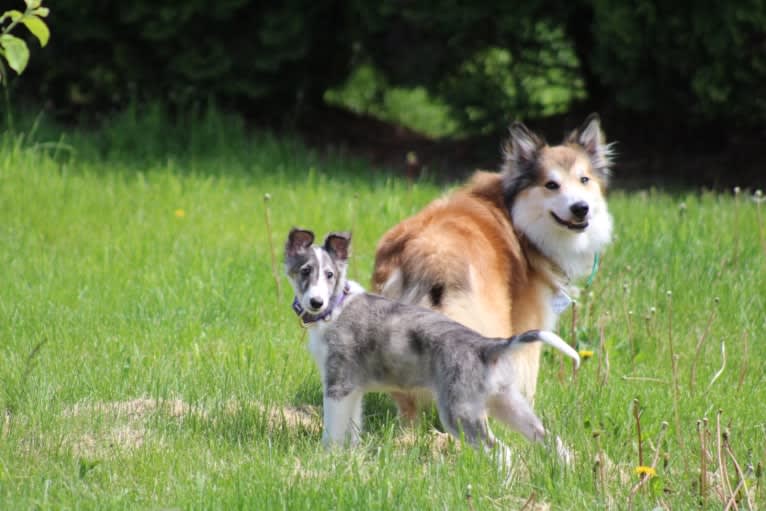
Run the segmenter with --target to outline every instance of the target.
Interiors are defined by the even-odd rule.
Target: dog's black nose
[[[587,202],[583,201],[578,201],[570,206],[570,210],[575,217],[580,220],[585,218],[589,211],[589,206]]]
[[[310,299],[310,303],[311,307],[315,309],[319,309],[323,304],[323,300],[320,298],[315,297]]]

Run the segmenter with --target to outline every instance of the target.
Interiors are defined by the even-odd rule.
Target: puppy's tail
[[[523,333],[513,336],[505,342],[496,342],[484,349],[484,360],[489,363],[494,362],[499,358],[509,351],[519,347],[525,343],[540,341],[560,351],[575,361],[575,367],[578,368],[580,363],[580,358],[577,352],[561,338],[553,332],[537,330],[530,330]]]

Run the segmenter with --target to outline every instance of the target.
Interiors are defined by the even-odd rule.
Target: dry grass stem
[[[271,195],[267,192],[262,199],[264,199],[265,221],[267,231],[270,250],[272,270],[273,275],[277,292],[277,298],[280,303],[281,301],[281,283],[277,266],[276,254],[273,240],[273,236],[271,227],[269,203],[271,199]]]
[[[577,323],[577,301],[573,299],[571,310],[572,310],[571,321],[571,336],[570,345],[576,349],[577,341],[577,333],[576,329]],[[560,354],[559,359],[558,377],[559,381],[563,383],[565,369],[564,356]],[[573,369],[573,382],[576,381],[576,369]]]
[[[696,384],[696,370],[698,361],[702,346],[709,332],[713,322],[715,320],[717,313],[717,306],[720,300],[716,297],[714,301],[716,307],[713,308],[707,322],[704,330],[697,343],[693,360],[692,361],[690,372],[690,388],[693,394],[695,392]]]
[[[668,290],[666,293],[668,301],[668,343],[670,352],[671,364],[671,370],[673,386],[672,396],[673,400],[674,418],[677,442],[681,452],[685,452],[685,443],[682,432],[680,414],[680,395],[678,371],[678,362],[679,356],[674,352],[673,335],[673,312],[672,291]],[[688,471],[688,461],[683,456],[684,464]]]
[[[639,381],[655,383],[666,385],[670,384],[668,381],[657,378],[652,377],[632,376],[627,375],[623,375],[620,379],[627,381]]]
[[[524,511],[534,505],[536,498],[536,493],[533,491],[520,510],[520,511]]]
[[[606,490],[606,474],[605,476],[606,464],[605,455],[601,446],[600,435],[600,431],[595,431],[593,434],[596,444],[597,453],[594,465],[594,470],[597,476],[597,486],[603,494]]]
[[[721,344],[721,349],[722,363],[721,367],[715,374],[708,385],[708,389],[712,388],[713,385],[723,373],[726,367],[726,355],[725,344],[723,341]]]
[[[638,444],[638,456],[639,466],[644,466],[643,459],[643,450],[641,430],[640,421],[640,403],[638,399],[633,399],[633,415],[635,419],[636,423],[636,429]]]
[[[728,472],[723,455],[723,433],[721,429],[721,420],[722,410],[719,409],[716,418],[717,456],[719,467],[718,471],[719,471],[721,482],[721,486],[723,490],[723,500],[726,501],[732,494],[732,490],[729,479]]]
[[[737,388],[737,392],[739,392],[743,385],[745,377],[749,367],[749,333],[746,329],[743,333],[743,353],[742,362],[739,375]]]
[[[705,442],[706,432],[702,420],[697,420],[697,428],[700,444],[700,473],[699,480],[700,500],[703,508],[706,499],[707,479],[707,456]]]
[[[745,475],[732,450],[729,438],[729,434],[725,430],[723,441],[724,449],[731,460],[735,468],[739,482],[732,495],[730,500],[735,500],[735,497],[743,490],[748,505],[748,509],[752,511],[754,508],[750,495]]]
[[[605,344],[605,325],[608,318],[608,312],[607,315],[602,317],[599,323],[599,357],[598,372],[601,382],[601,384],[605,386],[608,382],[609,376],[609,367],[610,369],[608,354]],[[602,377],[601,371],[602,369],[602,358],[603,360],[603,364],[604,372]]]
[[[661,451],[661,446],[664,439],[664,436],[668,427],[668,422],[663,421],[661,425],[661,430],[659,434],[657,444],[650,468],[654,470],[657,465]],[[639,482],[632,487],[629,497],[629,509],[632,509],[633,499],[637,493],[651,478],[651,476],[647,474],[642,474]],[[642,462],[639,466],[643,466]]]

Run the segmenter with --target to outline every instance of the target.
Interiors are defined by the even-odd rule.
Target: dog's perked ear
[[[503,184],[504,196],[506,205],[510,208],[517,194],[522,190],[532,185],[538,177],[539,172],[537,164],[537,160],[541,151],[546,145],[545,141],[533,133],[523,124],[517,121],[510,126],[510,138],[504,145]]]
[[[522,123],[517,121],[512,124],[510,128],[510,138],[505,147],[505,154],[506,160],[514,162],[519,171],[523,171],[536,160],[540,149],[545,146],[545,142],[532,132]]]
[[[296,228],[291,228],[285,248],[285,252],[288,257],[292,257],[308,249],[312,244],[314,240],[314,234],[312,231]]]
[[[582,126],[570,134],[565,141],[566,143],[579,145],[583,148],[590,158],[593,169],[605,179],[611,174],[609,168],[612,163],[613,152],[612,148],[612,144],[607,144],[605,134],[601,128],[600,119],[597,113],[592,113],[586,119]]]
[[[348,259],[349,255],[351,239],[351,233],[347,232],[331,232],[326,237],[324,243],[324,248],[335,258],[339,260],[344,261]]]

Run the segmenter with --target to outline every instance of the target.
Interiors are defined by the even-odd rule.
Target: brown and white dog
[[[504,338],[532,329],[554,330],[559,315],[569,303],[569,295],[576,291],[571,282],[590,273],[596,257],[611,241],[612,223],[605,198],[612,153],[601,129],[598,116],[593,114],[559,145],[550,146],[520,123],[513,123],[505,150],[505,161],[501,173],[477,172],[465,186],[448,196],[435,200],[424,209],[388,231],[378,243],[373,278],[373,290],[391,299],[432,308],[488,337]],[[521,391],[531,402],[534,398],[540,359],[540,344],[536,342],[514,352],[511,365]],[[420,396],[402,392],[393,394],[403,420],[415,419]]]

